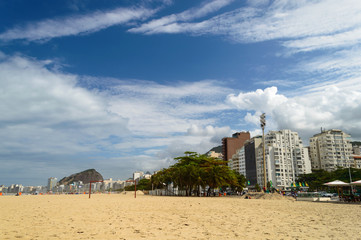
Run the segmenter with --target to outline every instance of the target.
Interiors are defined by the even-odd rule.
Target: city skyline
[[[304,142],[322,129],[340,129],[356,140],[361,139],[361,124],[360,59],[361,3],[352,0],[344,2],[332,0],[302,1],[243,1],[229,0],[183,1],[161,0],[133,1],[84,1],[68,0],[63,2],[21,1],[0,2],[0,108],[2,112],[0,119],[0,184],[9,185],[15,183],[41,186],[48,177],[60,177],[94,167],[106,178],[125,178],[137,170],[152,171],[166,167],[187,150],[203,153],[220,144],[222,138],[231,136],[234,132],[249,131],[252,137],[260,134],[259,117],[264,111],[267,117],[266,130],[288,129],[298,132]]]

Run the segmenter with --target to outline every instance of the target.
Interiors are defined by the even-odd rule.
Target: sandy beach
[[[236,197],[161,197],[138,195],[135,200],[133,194],[94,194],[89,200],[88,195],[63,195],[13,196],[0,196],[0,239],[361,239],[360,231],[361,227],[361,205],[302,202],[287,200],[244,199]]]

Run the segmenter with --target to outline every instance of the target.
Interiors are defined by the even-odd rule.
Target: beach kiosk
[[[352,185],[361,186],[361,180],[356,181],[349,183]]]
[[[361,186],[361,180],[356,181],[352,182],[351,181],[350,185],[357,186]],[[361,196],[359,195],[355,195],[357,196],[354,196],[356,202],[361,202]]]
[[[338,195],[340,200],[343,199],[343,194],[342,187],[349,186],[351,185],[349,184],[339,180],[334,180],[336,181],[329,182],[324,184],[324,185],[332,187],[337,187]],[[340,194],[340,187],[341,189],[341,197]]]

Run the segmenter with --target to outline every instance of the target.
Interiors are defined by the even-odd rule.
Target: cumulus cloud
[[[271,87],[264,90],[258,89],[255,91],[243,93],[242,92],[237,96],[233,94],[229,95],[227,99],[229,103],[236,105],[238,108],[246,110],[252,110],[256,109],[264,112],[268,110],[272,110],[281,104],[287,101],[287,99],[285,96],[277,94],[277,87]]]
[[[140,20],[148,18],[156,12],[156,10],[141,7],[139,8],[119,8],[108,11],[97,11],[93,13],[82,15],[78,15],[52,19],[48,19],[19,26],[16,26],[0,34],[0,39],[6,41],[19,39],[31,41],[43,40],[47,40],[58,37],[69,36],[81,34],[86,34],[99,31],[106,28],[116,25],[124,24],[134,20]]]
[[[266,113],[268,122],[276,128],[272,129],[268,124],[268,129],[272,130],[283,129],[290,129],[299,132],[302,137],[307,140],[312,135],[318,133],[321,127],[329,129],[335,128],[343,130],[349,133],[356,139],[361,137],[361,133],[359,130],[361,126],[359,119],[361,116],[361,92],[356,89],[344,88],[342,84],[339,85],[329,85],[317,90],[293,97],[287,97],[278,93],[276,87],[268,88],[247,93],[240,93],[237,97],[233,95],[228,96],[229,102],[241,110],[245,110],[249,111],[245,118],[246,121],[258,124],[256,117],[262,112]]]
[[[203,127],[198,126],[193,124],[187,131],[188,136],[197,136],[204,137],[205,140],[205,136],[209,138],[210,143],[215,144],[220,144],[222,138],[228,136],[232,135],[232,131],[229,126],[223,127],[214,127],[210,125]]]
[[[245,118],[244,116],[244,120],[248,123],[250,123],[254,125],[259,125],[260,123],[260,117],[262,113],[263,112],[257,111],[253,114],[249,112],[247,112]]]

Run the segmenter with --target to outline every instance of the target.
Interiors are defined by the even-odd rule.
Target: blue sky
[[[267,116],[267,130],[291,129],[298,132],[305,142],[322,128],[339,128],[352,135],[353,140],[361,140],[361,94],[360,90],[361,50],[361,3],[357,1],[316,0],[312,1],[262,0],[245,1],[229,0],[184,1],[162,0],[117,1],[103,0],[29,1],[0,1],[0,140],[0,184],[22,183],[28,185],[44,185],[48,177],[63,177],[88,168],[96,168],[105,178],[126,179],[136,170],[152,171],[171,165],[173,158],[188,150],[203,153],[220,144],[222,137],[229,136],[236,131],[250,131],[252,136],[259,134],[259,115],[264,111]]]

